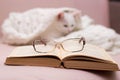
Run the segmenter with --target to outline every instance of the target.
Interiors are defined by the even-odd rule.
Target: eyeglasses
[[[46,45],[44,42],[40,40],[34,40],[33,42],[33,46],[34,50],[38,53],[46,53],[54,51],[56,48],[61,48],[65,51],[72,52],[78,52],[83,50],[86,43],[85,38],[83,37],[79,38],[73,38],[67,39],[61,42],[54,42],[56,41],[48,42]]]

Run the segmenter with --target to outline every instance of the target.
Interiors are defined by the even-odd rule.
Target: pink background
[[[54,8],[55,7],[72,7],[82,10],[83,14],[87,14],[91,17],[96,20],[96,23],[102,24],[106,26],[109,26],[108,9],[108,0],[96,0],[98,1],[94,0],[0,0],[0,25],[1,25],[4,19],[7,18],[10,12],[14,12],[19,11],[19,12],[34,8],[38,7],[42,8],[43,7],[49,8],[50,7]]]

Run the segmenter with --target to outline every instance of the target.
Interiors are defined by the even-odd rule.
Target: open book
[[[21,46],[14,49],[12,53],[7,57],[5,64],[10,65],[20,65],[41,66],[55,67],[59,67],[63,66],[65,68],[82,69],[100,70],[107,70],[112,71],[119,70],[117,63],[109,56],[105,50],[97,46],[89,44],[86,44],[83,50],[78,52],[74,52],[64,51],[64,50],[60,48],[56,48],[54,51],[46,53],[39,53],[35,52],[32,45],[25,46]]]

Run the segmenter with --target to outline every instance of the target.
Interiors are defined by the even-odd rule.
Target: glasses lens
[[[63,41],[63,43],[62,44],[64,49],[68,51],[78,51],[82,50],[83,46],[83,42],[81,41],[79,40],[81,39],[70,39]]]
[[[47,45],[41,43],[41,41],[39,40],[35,40],[34,42],[34,46],[37,52],[49,52],[53,50],[54,48],[54,46],[49,44],[45,44]]]

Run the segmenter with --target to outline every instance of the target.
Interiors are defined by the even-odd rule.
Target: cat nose
[[[72,32],[72,29],[68,29],[68,32]]]

